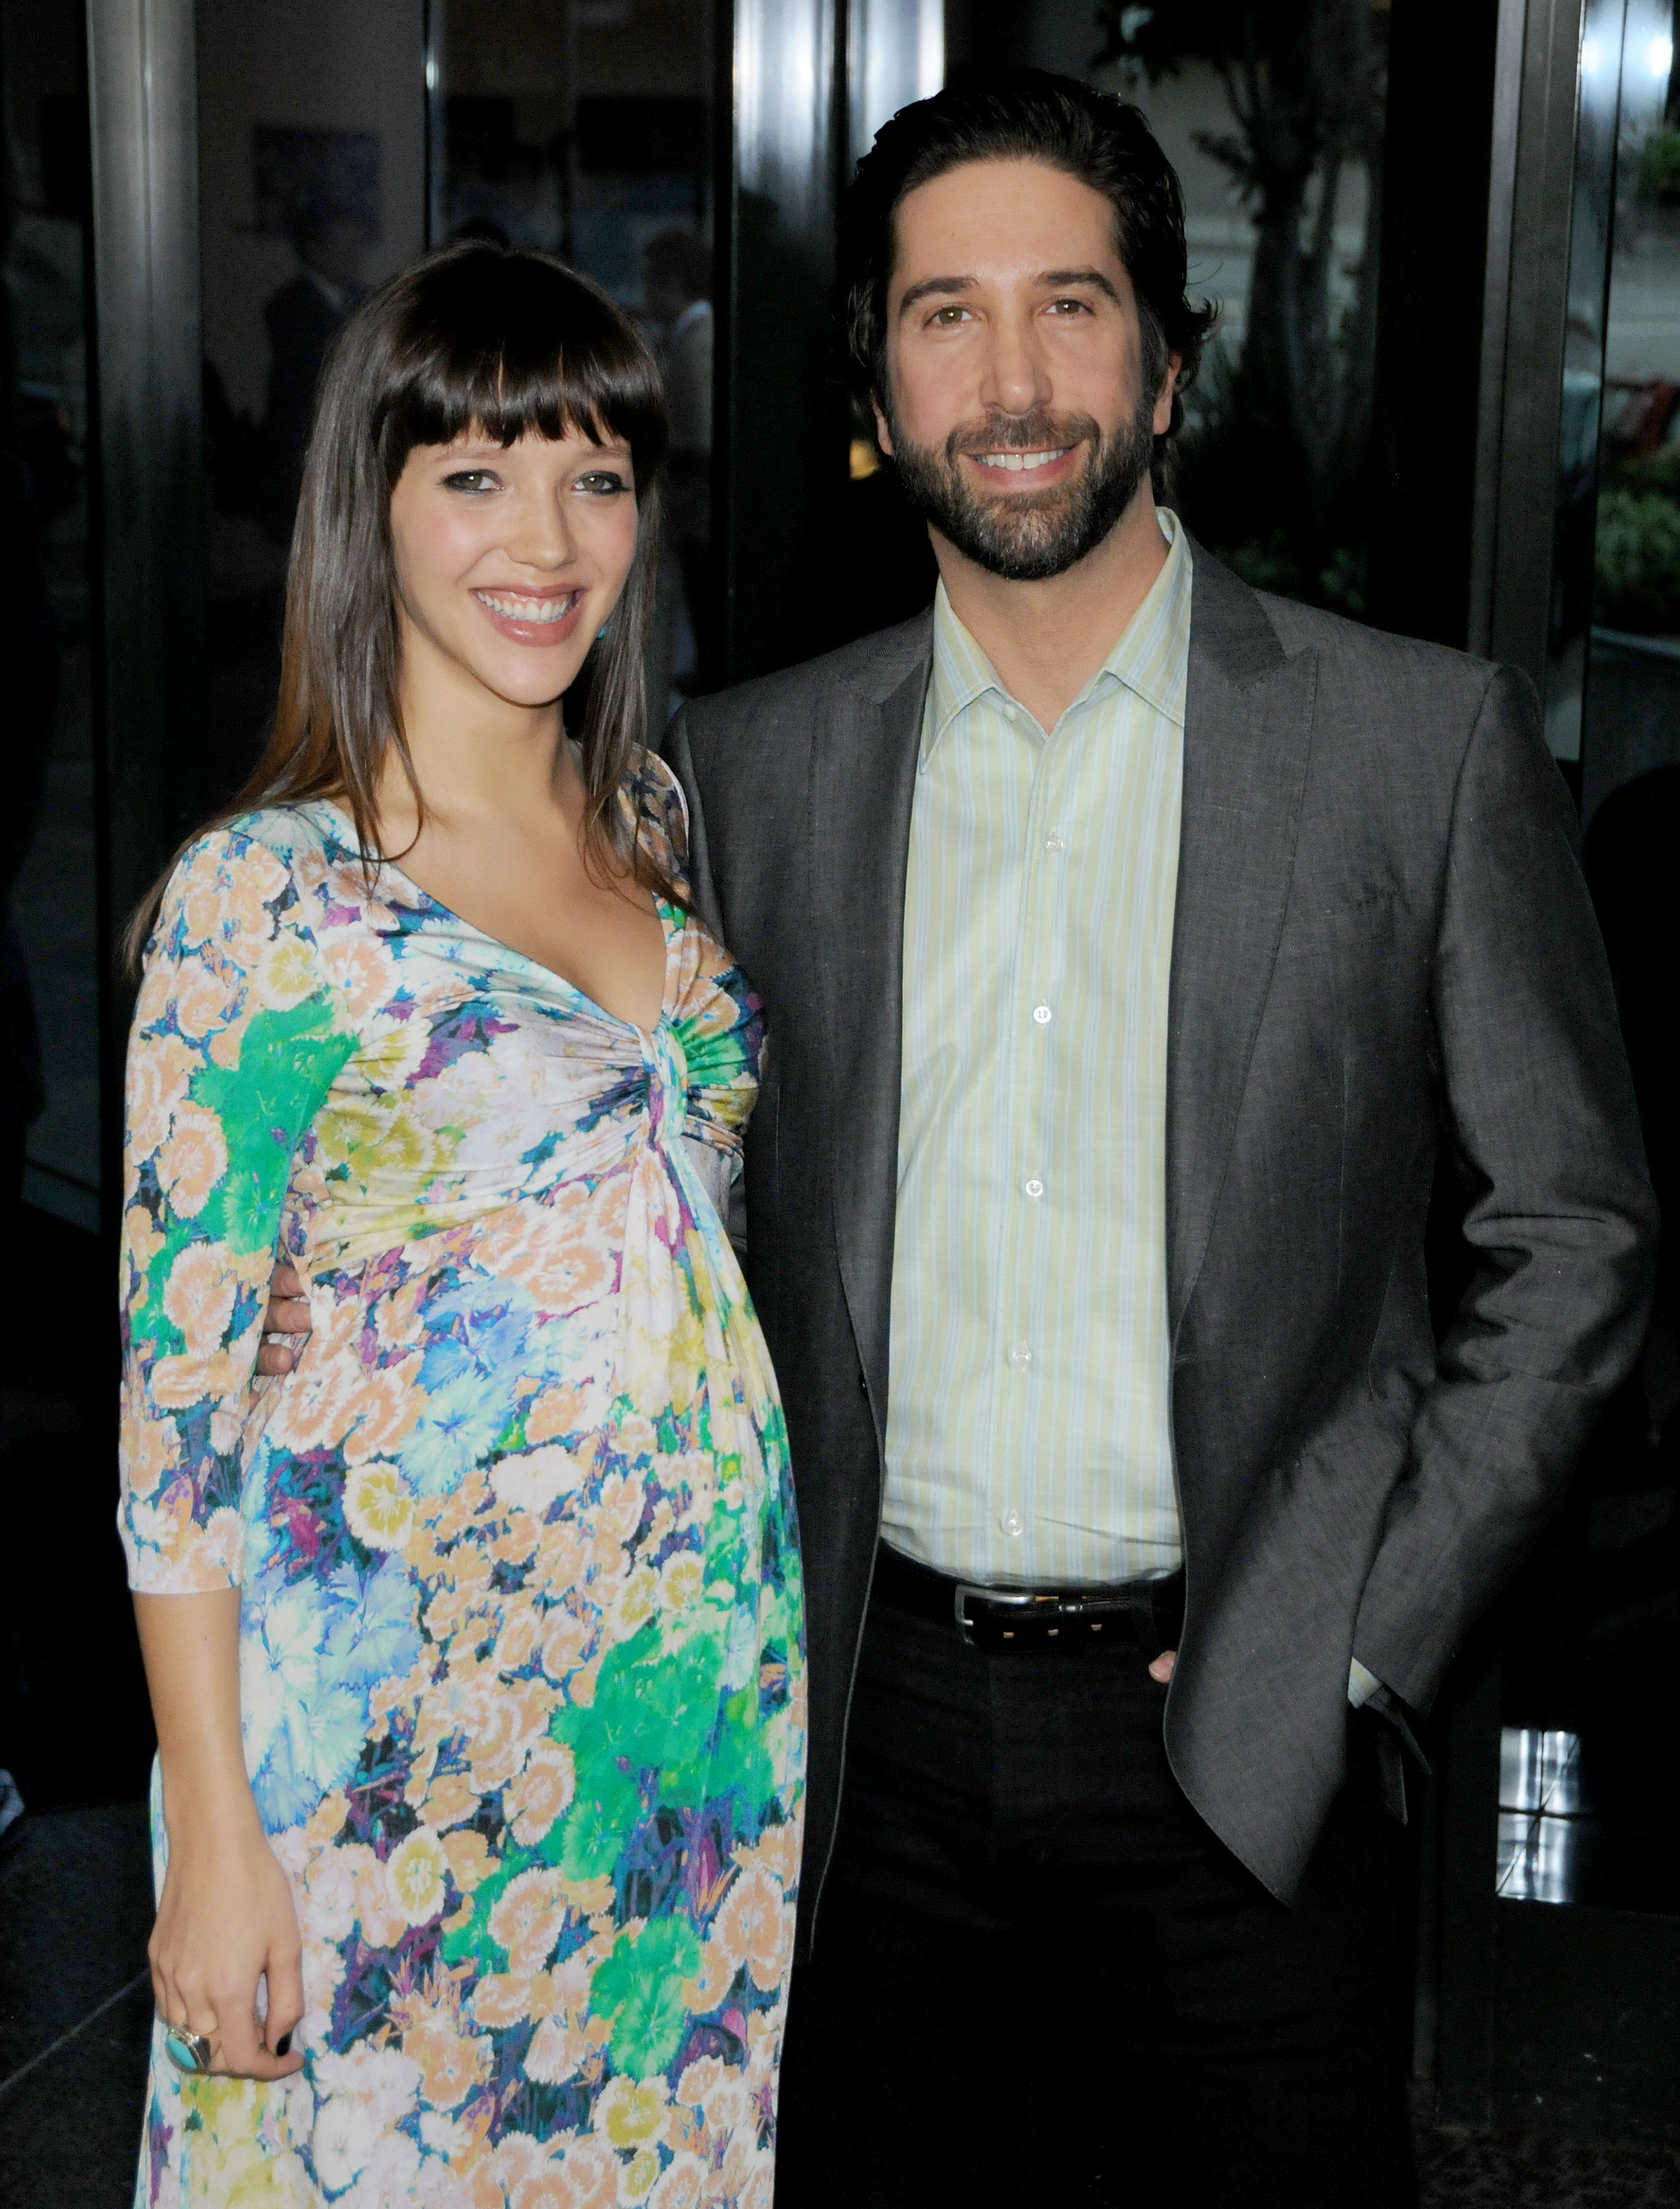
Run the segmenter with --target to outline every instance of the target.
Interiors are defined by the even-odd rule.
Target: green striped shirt
[[[1160,575],[1102,666],[1048,734],[1009,696],[940,588],[910,838],[904,938],[903,1061],[883,1534],[896,1549],[962,1578],[1048,1584],[1122,1580],[1176,1568],[1181,1544],[1171,1450],[1165,1225],[1165,1088],[1169,984],[1178,853],[1192,562],[1183,533],[1163,514],[1169,552]]]

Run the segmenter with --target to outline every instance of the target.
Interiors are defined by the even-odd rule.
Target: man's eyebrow
[[[1038,286],[1052,290],[1086,286],[1099,291],[1117,305],[1121,304],[1117,288],[1099,268],[1090,267],[1040,271],[1033,280]],[[900,301],[898,311],[900,317],[927,298],[959,296],[975,288],[978,280],[971,275],[932,276],[908,288]]]
[[[960,295],[974,288],[978,280],[971,275],[946,275],[929,278],[910,287],[900,300],[898,312],[901,316],[913,306],[928,298]]]
[[[1052,289],[1086,286],[1099,290],[1117,304],[1120,304],[1118,291],[1109,278],[1095,268],[1042,271],[1036,280],[1042,286]]]

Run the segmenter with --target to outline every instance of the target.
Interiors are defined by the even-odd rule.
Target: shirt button
[[[1013,703],[1006,701],[1003,707],[1003,713],[1006,720],[1012,724],[1018,719],[1018,710]]]
[[[1045,1184],[1041,1179],[1035,1176],[1027,1179],[1024,1184],[1024,1192],[1028,1197],[1035,1200],[1039,1198],[1044,1195]]]
[[[1024,1532],[1024,1521],[1017,1511],[1011,1509],[1001,1517],[1000,1525],[1004,1533],[1011,1538],[1019,1538]]]
[[[1033,1362],[1033,1352],[1030,1347],[1024,1344],[1018,1344],[1009,1352],[1009,1360],[1011,1366],[1019,1370],[1024,1370],[1030,1367]]]
[[[1066,848],[1064,838],[1058,833],[1051,832],[1045,840],[1045,848],[1047,852],[1055,854],[1061,853]]]
[[[1032,1016],[1035,1023],[1042,1026],[1049,1023],[1052,1017],[1051,1008],[1046,1004],[1040,1003],[1033,1008]]]

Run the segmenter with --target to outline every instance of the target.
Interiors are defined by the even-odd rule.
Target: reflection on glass
[[[196,10],[206,450],[208,766],[203,809],[231,795],[253,765],[275,705],[285,566],[318,376],[328,347],[347,314],[369,289],[413,258],[425,245],[425,201],[422,0],[363,0],[352,10],[323,0],[276,0],[256,12],[226,0],[201,0]]]
[[[1677,853],[1680,853],[1680,151],[1671,0],[1629,0],[1623,54],[1618,176],[1606,333],[1603,481],[1596,537],[1594,627],[1584,729],[1583,791],[1587,870],[1611,966],[1653,1182],[1669,1220],[1679,1201],[1680,1073],[1674,1046]],[[1588,1776],[1668,1910],[1680,1907],[1670,1862],[1677,1790],[1650,1749],[1670,1722],[1666,1695],[1680,1654],[1680,1248],[1671,1232],[1660,1250],[1656,1303],[1638,1374],[1613,1411],[1594,1454],[1590,1538],[1601,1589],[1584,1649]]]
[[[1499,1815],[1496,1892],[1504,1900],[1565,1904],[1578,1899],[1580,1827],[1571,1819],[1545,1815],[1532,1817],[1502,1811]]]
[[[1177,502],[1200,538],[1252,583],[1358,616],[1364,611],[1377,300],[1376,248],[1386,104],[1388,11],[1355,0],[1311,11],[1148,9],[1105,0],[1095,77],[1140,101],[1183,182],[1192,292],[1204,288],[1221,306],[1221,324],[1189,401]]]
[[[1680,756],[1680,130],[1672,108],[1672,6],[1629,0],[1623,62],[1615,222],[1605,350],[1605,408],[1595,552],[1593,653],[1584,749],[1583,810],[1588,821],[1618,785]]]
[[[1556,752],[1570,759],[1580,742],[1586,869],[1610,960],[1654,1183],[1669,1219],[1680,1201],[1675,1169],[1680,1076],[1674,1045],[1677,853],[1680,853],[1680,135],[1675,110],[1673,0],[1593,0],[1581,54],[1581,168],[1575,208],[1548,730]],[[1655,1311],[1637,1373],[1612,1401],[1583,1458],[1571,1496],[1510,1604],[1504,1670],[1506,1775],[1500,1794],[1502,1893],[1680,1915],[1680,1776],[1671,1755],[1673,1682],[1680,1668],[1680,1275],[1675,1237],[1664,1237]],[[1575,1742],[1571,1779],[1544,1744]],[[1528,1744],[1520,1785],[1511,1776],[1516,1742]]]
[[[1572,762],[1581,757],[1582,708],[1593,601],[1593,547],[1605,366],[1606,292],[1619,174],[1625,172],[1629,129],[1637,130],[1647,73],[1636,68],[1629,82],[1623,67],[1625,34],[1647,50],[1650,39],[1640,39],[1638,0],[1587,0],[1582,20],[1554,521],[1553,583],[1544,701],[1547,741],[1555,757]]]
[[[1502,1730],[1500,1799],[1496,1890],[1505,1899],[1563,1903],[1575,1899],[1581,1809],[1580,1740],[1574,1734],[1508,1726]]]
[[[826,214],[833,185],[825,150],[832,81],[833,0],[738,0],[735,9],[736,157],[741,190],[778,210],[782,221],[797,233],[813,214]]]
[[[940,0],[850,0],[846,15],[850,150],[854,160],[868,150],[876,130],[903,105],[933,95],[945,81],[946,9]]]
[[[720,684],[721,622],[712,537],[714,292],[708,101],[714,25],[708,0],[660,0],[633,8],[608,0],[554,0],[521,14],[514,36],[504,8],[486,0],[449,0],[439,75],[444,118],[441,178],[433,182],[446,239],[479,236],[560,255],[593,279],[640,322],[663,363],[671,415],[671,455],[665,488],[664,545],[647,668],[650,719],[657,728],[683,695]]]
[[[650,702],[671,707],[683,693],[719,687],[725,674],[714,656],[722,629],[711,555],[714,317],[711,299],[713,257],[709,247],[694,233],[670,228],[658,232],[644,250],[644,293],[660,343],[670,420],[670,445],[664,499],[664,549],[650,664]]]
[[[1582,1809],[1580,1780],[1580,1741],[1569,1732],[1508,1727],[1502,1730],[1501,1751],[1500,1803],[1502,1809],[1517,1812],[1572,1815]]]
[[[4,128],[13,178],[3,240],[7,435],[2,449],[6,559],[8,795],[0,840],[0,1218],[13,1230],[21,1198],[86,1229],[99,1225],[99,995],[86,455],[88,420],[83,260],[87,192],[87,150],[75,9],[50,0],[6,11]]]

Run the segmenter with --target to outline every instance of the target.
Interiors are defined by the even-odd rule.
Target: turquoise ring
[[[170,2026],[166,2029],[164,2038],[165,2051],[170,2061],[184,2074],[200,2074],[209,2072],[212,2058],[212,2043],[206,2036],[179,2027]]]

